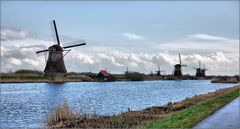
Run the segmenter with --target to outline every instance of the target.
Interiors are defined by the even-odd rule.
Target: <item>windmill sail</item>
[[[63,47],[65,49],[69,48],[74,47],[85,45],[87,44],[85,43],[81,43],[83,44],[79,44],[67,46]]]
[[[56,24],[54,19],[53,22],[56,38],[57,40],[57,44],[60,45],[60,42],[58,34]]]

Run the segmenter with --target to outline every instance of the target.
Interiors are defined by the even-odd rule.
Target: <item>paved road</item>
[[[240,97],[237,98],[223,107],[219,110],[217,111],[213,114],[199,123],[195,126],[194,125],[193,129],[214,128],[235,129],[240,129]]]

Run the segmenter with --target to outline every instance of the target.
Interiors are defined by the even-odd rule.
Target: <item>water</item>
[[[52,110],[57,104],[61,104],[65,101],[68,101],[75,110],[80,110],[85,113],[95,113],[101,115],[109,115],[118,114],[122,112],[126,112],[129,108],[132,110],[139,110],[154,106],[167,104],[169,102],[174,102],[183,100],[188,97],[189,98],[195,95],[216,91],[217,89],[229,87],[233,86],[235,84],[214,84],[207,80],[202,81],[194,80],[188,80],[186,81],[154,81],[132,82],[76,82],[59,84],[43,83],[31,83],[1,84],[1,120],[0,124],[1,128],[14,128],[18,127],[23,128],[34,128],[47,126],[43,123],[47,113],[52,111]]]

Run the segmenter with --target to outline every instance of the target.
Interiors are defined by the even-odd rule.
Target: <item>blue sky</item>
[[[239,1],[173,1],[169,2],[165,1],[107,1],[53,1],[49,2],[45,1],[39,1],[35,2],[31,1],[20,2],[16,1],[1,1],[1,27],[4,28],[23,30],[36,35],[42,40],[48,41],[52,34],[50,26],[50,21],[56,19],[59,34],[61,39],[66,36],[73,39],[82,39],[86,40],[88,47],[83,50],[80,47],[75,49],[86,52],[88,48],[90,52],[94,47],[102,47],[102,51],[109,50],[123,51],[131,56],[131,52],[138,53],[153,54],[157,52],[173,52],[169,54],[175,54],[180,52],[187,55],[196,53],[204,56],[214,53],[221,52],[226,56],[232,56],[231,54],[236,56],[239,51],[237,48],[239,39]],[[205,49],[199,49],[197,44]],[[11,44],[14,46],[14,42],[8,42]],[[41,45],[48,45],[47,42]],[[124,68],[126,64],[120,66]],[[194,47],[189,48],[190,45]],[[137,68],[133,70],[139,70]]]
[[[114,41],[119,33],[129,32],[136,33],[140,35],[144,35],[154,40],[167,41],[175,40],[188,34],[197,33],[206,33],[210,35],[216,35],[231,38],[238,38],[239,19],[238,15],[239,5],[237,1],[206,2],[206,1],[195,2],[191,1],[184,2],[178,1],[169,2],[159,1],[161,2],[153,1],[147,2],[143,1],[137,2],[126,1],[108,2],[89,2],[85,1],[79,2],[75,1],[69,2],[65,1],[57,2],[49,2],[43,1],[33,2],[29,1],[25,2],[2,2],[1,19],[1,25],[4,26],[16,27],[26,29],[41,35],[51,34],[49,21],[56,19],[60,34],[72,37],[77,37],[107,41],[106,40]]]

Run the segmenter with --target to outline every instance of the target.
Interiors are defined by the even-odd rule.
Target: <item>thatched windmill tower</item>
[[[193,68],[196,69],[196,77],[205,77],[205,71],[208,69],[206,69],[204,64],[202,69],[201,66],[201,61],[199,59],[199,67],[197,68]]]
[[[79,46],[86,45],[86,43],[83,43],[69,46],[61,47],[56,25],[55,20],[53,20],[53,22],[56,38],[57,42],[58,43],[51,46],[47,49],[35,52],[38,54],[39,53],[45,52],[49,52],[47,62],[44,70],[45,74],[46,75],[51,74],[61,73],[65,73],[67,72],[66,69],[63,58],[71,49],[66,50],[68,49],[66,48],[70,48]],[[68,51],[64,54],[63,56],[63,51]]]
[[[181,56],[179,52],[179,64],[174,65],[174,69],[173,74],[175,76],[182,76],[182,67],[186,67],[188,65],[183,65],[181,61]]]

